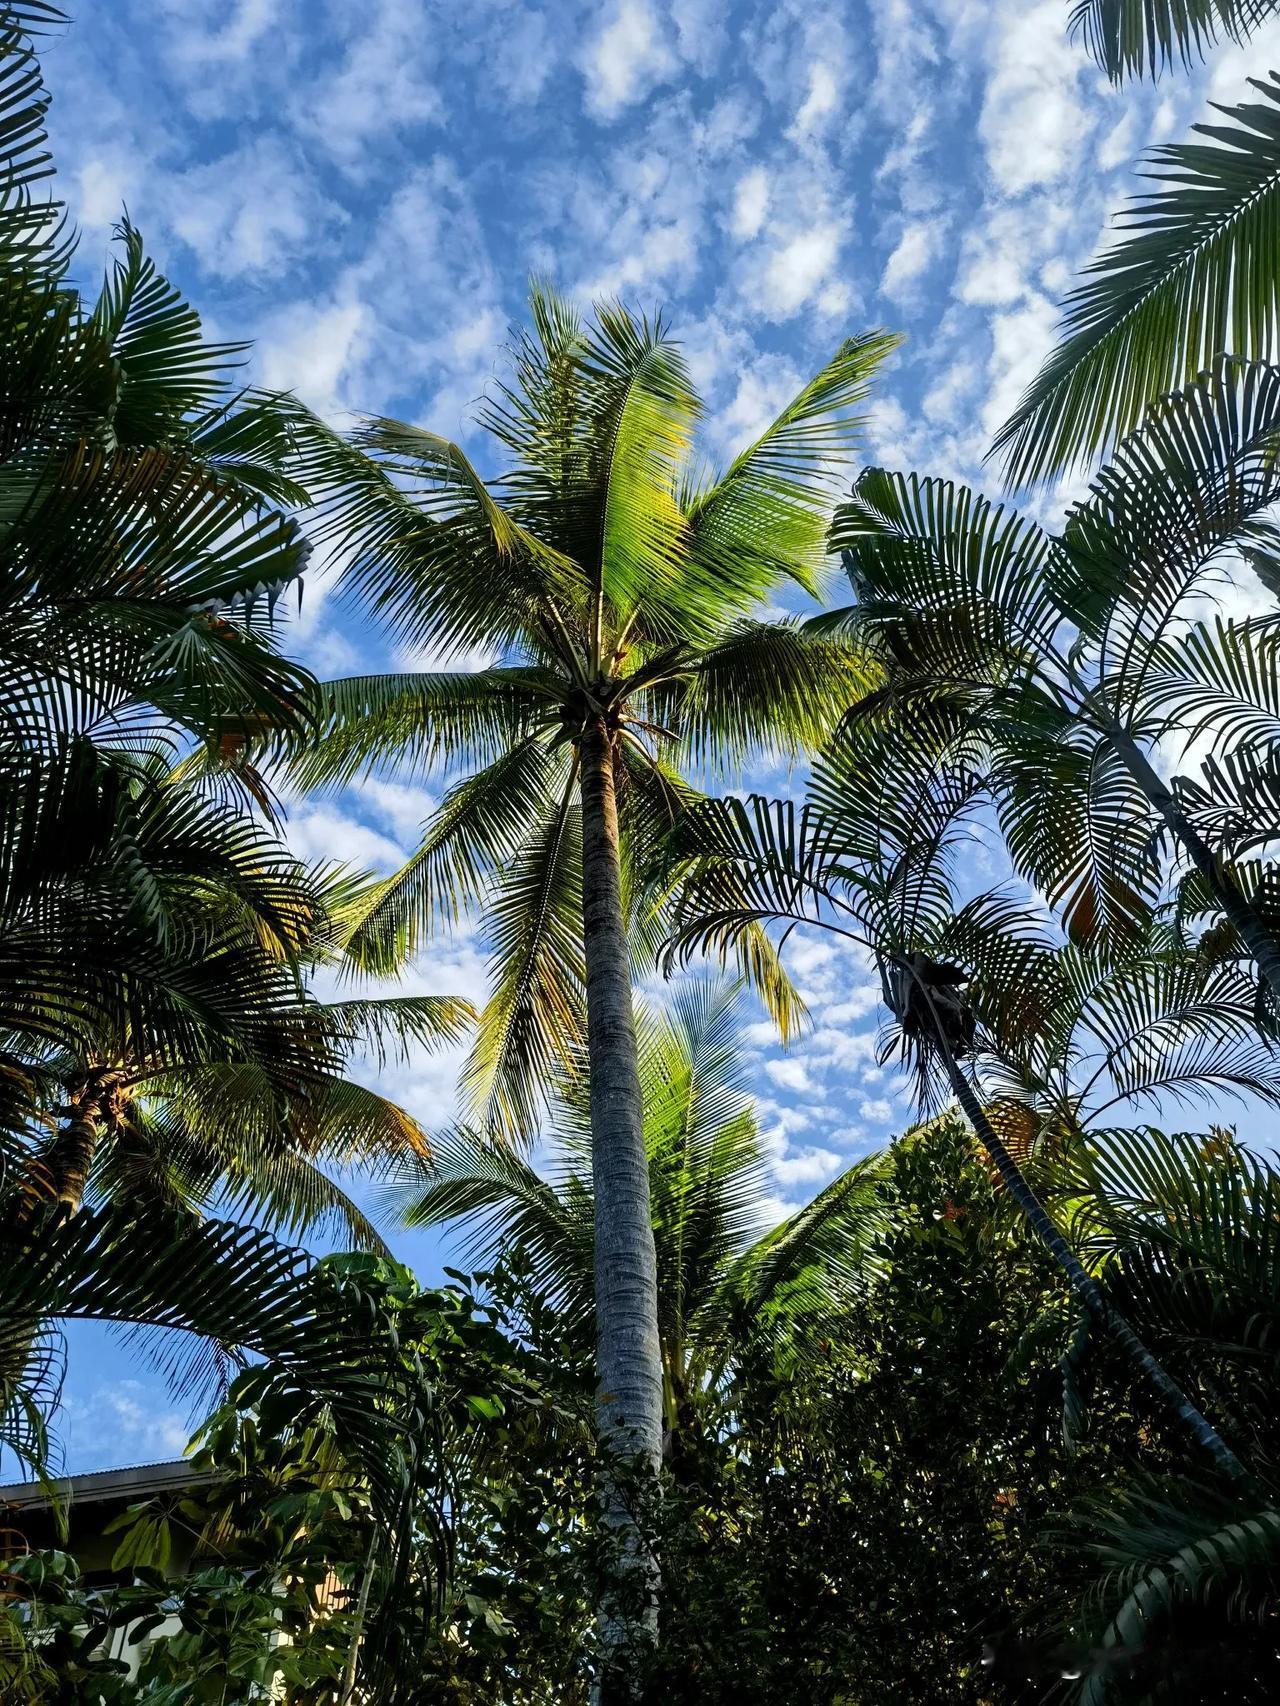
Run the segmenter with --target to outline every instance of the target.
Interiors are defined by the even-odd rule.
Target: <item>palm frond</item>
[[[1121,705],[1136,700],[1151,651],[1164,639],[1192,591],[1202,587],[1219,554],[1280,496],[1280,367],[1226,358],[1187,388],[1162,400],[1094,480],[1088,498],[1071,511],[1061,540],[1067,565],[1054,592],[1065,614],[1102,645],[1102,670]]]
[[[661,320],[636,319],[619,304],[597,304],[594,327],[584,340],[580,364],[598,400],[593,432],[601,462],[600,536],[595,553],[599,578],[593,595],[601,604],[593,620],[600,621],[606,609],[617,622],[626,621],[642,598],[646,605],[686,599],[690,589],[683,584],[685,522],[677,501],[678,476],[689,450],[697,406],[682,356],[666,335]],[[600,655],[602,635],[592,642]]]
[[[349,1281],[339,1289],[301,1253],[247,1227],[159,1211],[139,1215],[115,1208],[83,1211],[67,1220],[43,1215],[19,1227],[8,1225],[0,1291],[0,1335],[6,1345],[22,1342],[40,1320],[112,1320],[201,1334],[268,1358],[311,1395],[316,1409],[326,1408],[343,1447],[368,1473],[377,1498],[389,1509],[398,1502],[399,1488],[394,1452],[397,1419],[386,1401],[402,1384],[394,1340]]]
[[[728,764],[741,761],[748,752],[787,756],[815,749],[828,737],[847,706],[877,684],[881,673],[873,659],[839,637],[829,637],[797,621],[754,622],[740,621],[700,656],[679,709],[679,720],[690,757],[699,762],[714,754]]]
[[[309,703],[315,725],[286,757],[287,773],[304,789],[345,784],[365,774],[379,763],[394,762],[401,778],[427,774],[439,761],[489,763],[554,718],[555,701],[543,673],[532,669],[492,668],[474,673],[412,673],[344,678],[316,684]]]
[[[526,1140],[534,1131],[550,1084],[571,1062],[585,1035],[585,968],[582,935],[582,833],[576,762],[562,783],[558,800],[527,826],[526,839],[518,845],[487,892],[493,992],[481,1016],[476,1042],[463,1072],[462,1087],[485,1125]]]
[[[1275,0],[1076,0],[1068,25],[1073,36],[1081,37],[1088,52],[1116,83],[1128,76],[1157,76],[1177,62],[1189,68],[1221,39],[1242,43],[1276,10]]]
[[[456,919],[467,906],[486,896],[494,876],[510,866],[531,826],[552,811],[554,802],[563,796],[565,763],[539,740],[530,737],[513,746],[484,769],[462,780],[445,796],[417,851],[399,870],[352,903],[343,913],[344,951],[353,964],[368,972],[394,971],[411,955],[426,930],[436,918]]]
[[[1145,174],[1162,187],[1136,199],[1119,214],[1120,238],[1090,264],[1083,281],[1067,299],[1057,345],[991,446],[1010,484],[1028,484],[1065,473],[1089,461],[1134,430],[1165,393],[1188,384],[1228,352],[1244,358],[1276,356],[1280,303],[1273,253],[1280,236],[1280,73],[1250,81],[1262,100],[1217,108],[1228,122],[1193,127],[1211,142],[1172,144],[1153,151]]]
[[[873,379],[900,341],[894,334],[875,332],[848,339],[755,442],[737,456],[723,477],[689,500],[690,556],[716,583],[732,590],[731,608],[741,614],[781,579],[790,578],[816,592],[825,556],[827,530],[836,493],[849,474],[864,422],[849,411],[866,402]]]

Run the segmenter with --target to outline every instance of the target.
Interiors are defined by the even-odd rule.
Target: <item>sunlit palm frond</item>
[[[721,585],[734,588],[730,607],[742,614],[783,575],[817,591],[822,570],[831,503],[864,431],[861,418],[850,412],[867,400],[873,378],[900,341],[892,333],[876,332],[849,339],[754,443],[738,455],[723,477],[693,497],[689,504],[691,558]]]
[[[618,304],[596,304],[593,327],[584,337],[580,363],[592,397],[590,429],[594,453],[599,459],[599,510],[598,579],[593,591],[593,654],[602,658],[606,620],[624,622],[642,602],[657,620],[669,600],[678,609],[695,598],[681,571],[685,560],[685,523],[677,501],[678,478],[690,448],[698,407],[681,353],[667,335],[661,319],[637,321]]]
[[[287,756],[287,773],[302,788],[343,785],[362,776],[378,764],[394,763],[401,779],[428,774],[441,762],[457,764],[467,758],[481,765],[493,762],[552,716],[538,671],[494,668],[474,673],[411,673],[330,680],[315,685],[308,703],[316,724]]]
[[[1084,280],[1067,298],[1058,347],[1051,353],[991,446],[1011,485],[1044,480],[1086,463],[1131,432],[1165,393],[1187,384],[1227,352],[1243,357],[1276,357],[1280,277],[1273,258],[1280,226],[1280,74],[1250,81],[1262,99],[1219,110],[1228,122],[1195,126],[1210,141],[1165,145],[1152,153],[1144,172],[1161,187],[1131,202],[1119,215],[1120,238],[1089,265]]]
[[[585,969],[582,939],[582,836],[575,763],[561,783],[560,797],[534,821],[488,889],[487,908],[494,986],[461,1082],[484,1123],[523,1139],[535,1132],[541,1105],[558,1072],[570,1064],[585,1034]]]

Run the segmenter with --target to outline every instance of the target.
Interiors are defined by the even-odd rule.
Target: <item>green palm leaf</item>
[[[1156,77],[1177,60],[1189,67],[1220,39],[1242,42],[1276,11],[1276,0],[1076,0],[1070,18],[1070,32],[1081,37],[1088,51],[1115,82],[1131,75]]]
[[[901,340],[892,334],[877,331],[848,340],[754,443],[737,456],[723,477],[689,500],[692,558],[717,582],[732,590],[732,607],[742,613],[784,574],[816,592],[825,558],[826,536],[832,501],[861,437],[862,421],[847,411],[866,401],[873,378]]]
[[[1280,270],[1273,259],[1280,244],[1280,73],[1250,81],[1261,99],[1220,110],[1228,123],[1194,127],[1212,142],[1167,145],[1153,152],[1146,174],[1163,187],[1134,201],[1119,217],[1123,238],[1091,263],[1084,282],[1068,299],[1059,343],[992,444],[1011,484],[1047,479],[1086,462],[1130,432],[1162,394],[1188,383],[1226,352],[1246,357],[1275,356],[1280,315]]]

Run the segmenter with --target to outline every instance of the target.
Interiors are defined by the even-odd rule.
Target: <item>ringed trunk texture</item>
[[[638,1464],[642,1480],[660,1468],[663,1438],[663,1375],[658,1327],[656,1263],[632,1000],[630,960],[622,904],[620,851],[613,762],[613,738],[602,717],[590,723],[581,742],[581,788],[583,827],[583,905],[593,1166],[595,1285],[597,1336],[597,1422],[603,1455]],[[606,1463],[604,1494],[607,1520],[619,1538],[628,1580],[620,1585],[625,1599],[639,1602],[639,1615],[603,1607],[602,1622],[606,1653],[620,1652],[634,1637],[652,1636],[656,1626],[653,1571],[644,1558],[638,1525]],[[626,1698],[615,1683],[611,1697]]]
[[[45,1162],[53,1187],[54,1197],[66,1215],[75,1214],[81,1208],[102,1125],[110,1112],[123,1077],[119,1071],[96,1071],[89,1076],[82,1087],[71,1099],[68,1119],[46,1151]]]
[[[1250,1479],[1245,1468],[1213,1427],[1140,1340],[1126,1319],[1113,1307],[1095,1278],[1084,1267],[989,1122],[980,1100],[944,1038],[938,1034],[954,1093],[973,1129],[985,1146],[1010,1194],[1063,1271],[1075,1297],[1103,1332],[1122,1348],[1156,1394],[1172,1410],[1225,1477],[1241,1485]]]
[[[1239,934],[1275,998],[1280,1004],[1280,950],[1246,898],[1242,895],[1221,862],[1197,832],[1173,794],[1140,747],[1122,727],[1111,722],[1106,735],[1130,775],[1205,880],[1223,912]]]

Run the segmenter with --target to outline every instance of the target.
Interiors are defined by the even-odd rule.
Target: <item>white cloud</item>
[[[183,1455],[192,1430],[183,1414],[164,1406],[162,1392],[138,1379],[126,1378],[92,1391],[87,1399],[67,1401],[69,1443],[78,1459],[86,1457],[99,1464],[107,1457],[127,1465],[175,1458]]]
[[[120,152],[113,151],[90,159],[77,172],[76,212],[80,226],[96,232],[109,232],[120,220],[123,211],[133,198],[139,180],[138,163]]]
[[[1012,411],[1052,346],[1059,315],[1059,309],[1045,297],[1032,294],[1016,309],[996,315],[992,322],[992,345],[989,363],[990,388],[982,410],[982,427],[987,436],[993,434]]]
[[[1104,171],[1111,171],[1131,160],[1136,152],[1136,135],[1139,113],[1135,107],[1130,107],[1098,143],[1096,154],[1099,167]]]
[[[423,825],[434,813],[437,803],[436,797],[423,788],[379,777],[364,777],[352,785],[355,792],[368,809],[370,814],[391,830],[399,844],[414,844],[419,839]]]
[[[761,230],[768,212],[770,200],[769,175],[764,167],[756,166],[739,179],[735,191],[731,228],[735,236],[745,241],[755,238]]]
[[[843,238],[842,227],[834,221],[826,220],[782,238],[765,259],[759,290],[760,303],[771,317],[785,320],[816,299],[839,261]]]
[[[581,65],[586,84],[588,106],[599,118],[612,119],[625,107],[642,98],[654,84],[674,71],[676,62],[663,33],[663,28],[647,0],[619,0],[610,9],[610,17],[586,48]]]
[[[327,301],[298,301],[287,305],[270,318],[255,352],[263,383],[267,388],[292,390],[324,415],[332,416],[355,404],[350,382],[370,343],[371,317],[368,307],[356,298]]]
[[[869,981],[845,991],[840,1001],[824,1005],[823,1017],[830,1026],[847,1024],[875,1010],[883,995],[878,981]]]
[[[873,1063],[875,1043],[873,1034],[869,1032],[847,1032],[832,1025],[823,1025],[808,1038],[805,1046],[815,1059],[843,1070],[851,1070]],[[828,1016],[825,1008],[822,1014],[824,1018]]]
[[[990,38],[995,60],[986,86],[979,127],[990,171],[999,189],[1012,195],[1063,179],[1087,142],[1095,122],[1094,114],[1079,97],[1078,84],[1087,63],[1083,48],[1068,41],[1060,0],[1041,0],[1029,6],[1022,0],[1008,0],[990,16]]]
[[[765,1062],[765,1071],[775,1084],[786,1089],[802,1093],[812,1093],[816,1087],[804,1062],[794,1057],[785,1057]]]
[[[310,861],[336,861],[358,867],[387,871],[395,868],[404,860],[404,852],[398,844],[364,824],[328,805],[303,805],[291,808],[286,827],[286,838],[290,847],[300,858]]]
[[[831,1150],[814,1146],[774,1158],[771,1164],[776,1179],[783,1188],[821,1184],[835,1173],[842,1163],[842,1156]]]
[[[798,369],[781,357],[767,354],[750,359],[739,371],[737,386],[732,398],[709,424],[708,437],[715,443],[737,448],[755,441],[799,390],[803,381]]]
[[[202,71],[241,64],[261,46],[268,34],[277,35],[281,16],[281,0],[233,0],[229,8],[224,8],[224,21],[211,27],[207,21],[209,14],[205,0],[162,0],[163,8],[178,25],[169,38],[169,53],[174,61],[187,69]]]
[[[795,140],[806,139],[822,128],[838,106],[839,84],[834,67],[829,60],[824,58],[813,62],[810,67],[806,97],[798,112],[790,134]]]
[[[883,1123],[889,1123],[894,1118],[894,1110],[888,1098],[864,1098],[858,1107],[861,1119]]]
[[[931,422],[948,423],[955,420],[961,407],[973,394],[980,382],[980,373],[977,363],[968,359],[962,359],[943,369],[938,378],[927,390],[922,400],[922,411]]]
[[[307,251],[332,242],[335,231],[347,220],[344,211],[322,193],[301,155],[277,138],[259,137],[233,153],[166,179],[162,200],[172,229],[192,249],[205,272],[224,277],[279,275],[296,266]]]
[[[891,298],[900,298],[915,284],[937,256],[941,247],[943,232],[940,223],[934,220],[918,220],[907,223],[903,230],[897,244],[887,260],[880,283],[881,292]]]
[[[541,94],[554,67],[557,55],[557,34],[543,13],[530,10],[513,17],[511,7],[501,7],[496,35],[495,82],[505,96],[521,106],[535,102]]]
[[[434,84],[435,46],[439,36],[439,23],[423,0],[369,0],[350,14],[346,49],[337,65],[300,85],[290,108],[295,126],[355,176],[367,176],[384,139],[402,129],[444,122],[447,110]]]

